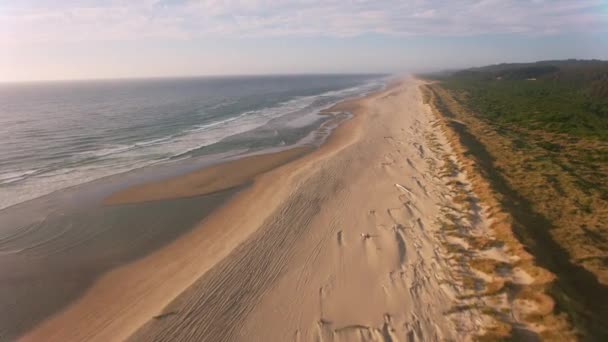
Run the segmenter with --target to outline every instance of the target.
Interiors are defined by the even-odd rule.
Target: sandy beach
[[[381,342],[608,341],[608,3],[604,1],[345,1],[133,1],[10,1],[0,4],[0,71],[0,342],[284,342]]]
[[[103,274],[79,297],[23,335],[23,341],[117,341],[122,340],[241,341],[352,341],[465,340],[482,333],[493,322],[474,307],[458,310],[467,291],[464,267],[446,245],[460,243],[447,235],[441,224],[461,206],[455,199],[454,189],[446,184],[451,178],[467,185],[466,173],[445,173],[446,155],[451,159],[451,148],[419,88],[421,81],[408,78],[364,98],[342,102],[329,111],[351,111],[353,118],[341,124],[321,147],[304,155],[298,150],[263,158],[264,163],[249,159],[226,166],[125,190],[107,198],[112,205],[193,196],[246,183],[251,183],[192,229],[155,251]],[[472,219],[462,224],[481,235],[488,234],[489,221],[482,206],[466,209]],[[508,259],[499,248],[486,253],[487,258]],[[518,272],[520,282],[531,281],[526,274]],[[229,179],[222,183],[216,180],[225,173]]]

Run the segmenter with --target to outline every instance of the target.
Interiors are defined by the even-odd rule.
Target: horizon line
[[[15,84],[38,83],[51,83],[74,82],[109,81],[150,80],[190,79],[203,78],[227,78],[250,77],[266,77],[305,76],[319,76],[362,75],[388,75],[413,74],[408,72],[303,72],[301,73],[279,73],[225,74],[188,75],[145,76],[106,77],[76,78],[39,79],[7,80],[0,80],[0,84]]]

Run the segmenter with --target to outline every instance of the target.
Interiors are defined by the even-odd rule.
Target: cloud
[[[485,34],[515,33],[532,35],[606,30],[608,26],[608,15],[601,0],[536,0],[528,1],[482,0],[447,1],[433,0],[383,0],[375,1],[353,0],[297,0],[293,1],[261,0],[212,0],[200,1],[178,0],[137,0],[84,1],[72,0],[57,5],[53,2],[17,2],[13,5],[0,5],[0,42],[114,41],[119,40],[159,39],[180,40],[202,37],[271,37],[283,36],[330,37],[348,37],[371,33],[405,36],[433,35],[438,36],[461,36]]]

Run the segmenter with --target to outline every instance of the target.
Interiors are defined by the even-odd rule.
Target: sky
[[[548,59],[608,59],[608,0],[400,0],[353,1],[341,0],[197,0],[0,0],[0,81],[183,76],[247,74],[342,73],[400,73],[459,68],[504,62],[521,62]]]

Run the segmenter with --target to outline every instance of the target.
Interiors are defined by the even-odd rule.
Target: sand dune
[[[418,81],[409,79],[363,99],[345,102],[332,110],[352,110],[354,117],[341,125],[321,148],[301,158],[256,177],[252,185],[210,216],[197,228],[155,253],[108,273],[79,300],[26,335],[23,340],[63,341],[67,340],[200,341],[366,341],[465,340],[482,331],[485,323],[474,309],[456,311],[463,289],[461,271],[451,258],[441,224],[454,200],[454,195],[440,169],[448,143],[440,135],[430,138],[435,118],[422,100]],[[484,227],[486,219],[481,209],[472,225]]]

